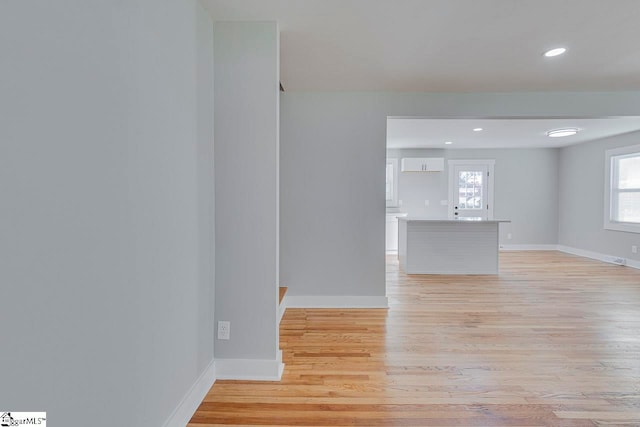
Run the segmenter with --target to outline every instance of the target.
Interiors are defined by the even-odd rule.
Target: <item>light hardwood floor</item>
[[[387,287],[390,309],[288,309],[281,323],[281,341],[286,369],[281,382],[217,381],[190,422],[189,427],[223,425],[350,426],[588,426],[601,425],[640,426],[640,271],[555,252],[501,252],[500,276],[407,276],[400,272],[394,257],[387,258]]]

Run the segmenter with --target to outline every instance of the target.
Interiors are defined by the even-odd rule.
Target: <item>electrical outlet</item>
[[[508,233],[507,235],[507,239],[511,240],[512,238],[512,233]]]
[[[430,203],[429,200],[425,200],[424,202],[425,206],[429,206]]]
[[[218,339],[221,340],[229,340],[230,338],[230,322],[228,321],[219,321],[218,324]]]
[[[632,245],[631,248],[631,252],[635,254],[638,253],[638,247],[636,245]]]

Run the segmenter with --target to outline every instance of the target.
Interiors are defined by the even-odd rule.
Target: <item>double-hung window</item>
[[[607,151],[605,169],[606,173],[605,196],[605,222],[604,227],[607,229],[640,233],[640,145],[624,147]]]

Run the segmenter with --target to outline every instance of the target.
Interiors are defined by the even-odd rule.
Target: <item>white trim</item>
[[[398,187],[398,181],[399,173],[398,169],[399,163],[398,158],[387,158],[386,165],[392,164],[393,170],[393,174],[392,181],[393,179],[392,188],[392,200],[386,202],[386,207],[390,208],[399,206]],[[386,200],[386,194],[385,197]]]
[[[287,306],[287,296],[286,293],[282,300],[283,301],[279,303],[278,314],[278,326],[286,310]]]
[[[518,244],[514,245],[500,245],[499,249],[502,251],[549,251],[558,250],[558,245],[554,244]]]
[[[289,308],[388,308],[388,300],[386,296],[290,296],[287,304]]]
[[[613,260],[616,258],[622,258],[626,261],[624,265],[637,269],[640,269],[640,261],[633,260],[623,257],[619,257],[581,249],[577,248],[570,247],[562,245],[558,245],[558,249],[559,251],[567,253],[600,261],[613,264],[618,264]]]
[[[386,255],[396,255],[398,254],[398,250],[396,249],[394,250],[386,250]]]
[[[277,359],[273,360],[269,359],[216,359],[216,367],[217,379],[224,380],[242,380],[265,381],[280,381],[285,365],[281,362],[282,358],[282,353],[280,349]]]
[[[628,146],[611,149],[605,151],[604,184],[604,229],[609,230],[636,233],[640,233],[640,224],[636,223],[629,223],[613,221],[611,211],[611,198],[613,179],[613,172],[611,167],[612,157],[621,156],[632,154],[640,153],[640,145],[631,145],[633,146]]]
[[[204,371],[192,386],[164,424],[163,427],[185,427],[189,422],[195,412],[204,399],[216,380],[216,360],[212,360],[208,367]]]
[[[473,159],[469,160],[457,159],[450,159],[447,164],[448,170],[448,219],[454,219],[455,217],[453,208],[456,204],[456,196],[454,193],[454,184],[455,180],[454,173],[454,169],[456,165],[486,165],[489,173],[489,178],[487,184],[487,203],[488,205],[487,220],[494,220],[494,210],[495,166],[495,159]]]
[[[622,256],[619,257],[581,249],[562,245],[500,245],[500,251],[541,251],[554,250],[578,256],[592,259],[616,265],[622,265],[613,260],[617,258],[621,258],[625,260],[623,265],[637,269],[640,269],[640,261],[626,258]]]

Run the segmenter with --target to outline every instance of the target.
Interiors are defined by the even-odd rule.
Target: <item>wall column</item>
[[[279,378],[282,372],[278,330],[279,200],[278,190],[279,160],[279,34],[276,22],[214,22],[215,134],[216,245],[216,321],[230,321],[230,340],[216,340],[215,354],[218,378],[233,378],[270,379]]]

